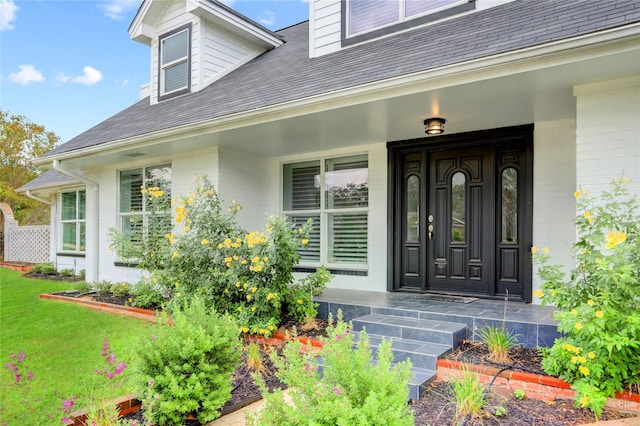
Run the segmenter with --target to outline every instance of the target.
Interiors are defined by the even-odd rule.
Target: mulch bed
[[[573,400],[557,400],[551,403],[529,398],[518,399],[513,396],[507,398],[488,391],[484,408],[478,414],[467,419],[465,425],[528,425],[545,425],[554,426],[583,424],[597,421],[595,416],[590,410],[575,408]],[[452,385],[448,382],[437,382],[431,384],[420,400],[409,402],[415,412],[415,425],[457,425],[465,419],[456,418]],[[240,365],[233,373],[233,390],[231,399],[222,409],[222,413],[244,406],[260,398],[260,392],[249,371],[243,353]],[[488,360],[489,351],[485,345],[477,342],[465,341],[457,350],[449,354],[446,358],[468,363],[501,366]],[[513,365],[525,371],[542,373],[541,358],[536,349],[516,347],[511,349],[509,353]],[[291,332],[295,329],[298,336],[318,338],[325,335],[326,321],[319,321],[317,329],[305,331],[301,324],[291,318],[283,318],[282,324],[285,329]],[[268,356],[264,353],[263,360],[265,368],[261,374],[270,389],[284,386],[275,375],[276,371]],[[123,305],[130,303],[127,296],[120,297],[112,295],[94,295],[94,300]],[[632,416],[605,409],[599,420],[626,418]],[[128,414],[127,419],[142,421],[142,412]],[[198,421],[191,421],[185,425],[192,426],[200,425]]]

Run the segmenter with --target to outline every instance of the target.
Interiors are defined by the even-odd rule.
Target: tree
[[[42,171],[33,164],[32,160],[53,149],[60,138],[54,133],[46,130],[43,126],[33,123],[24,116],[12,115],[5,111],[0,109],[0,201],[5,201],[10,205],[18,222],[22,224],[36,224],[49,223],[49,206],[45,204],[29,198],[22,194],[18,194],[14,190],[25,184],[39,175]]]

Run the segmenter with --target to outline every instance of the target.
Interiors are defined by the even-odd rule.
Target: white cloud
[[[20,71],[8,75],[9,78],[13,83],[27,85],[36,82],[40,82],[44,81],[43,75],[31,65],[20,65],[19,67]]]
[[[0,0],[0,31],[8,31],[13,29],[13,22],[16,18],[16,13],[19,7],[14,4],[13,0]]]
[[[100,9],[102,9],[105,15],[110,18],[116,20],[120,20],[125,18],[125,14],[130,11],[136,9],[140,6],[141,0],[110,0],[99,5]]]
[[[57,72],[54,77],[55,82],[59,85],[67,83],[67,82],[72,78],[68,76],[61,72]]]
[[[88,85],[93,85],[97,83],[102,80],[102,73],[94,68],[90,66],[85,66],[83,69],[83,75],[81,76],[75,77],[70,80],[74,83],[78,83]]]
[[[276,19],[275,12],[267,10],[263,12],[263,16],[259,18],[259,22],[264,25],[267,26],[273,25],[276,21]]]

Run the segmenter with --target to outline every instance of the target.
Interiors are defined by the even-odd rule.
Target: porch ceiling
[[[441,116],[447,120],[445,128],[447,134],[563,119],[575,119],[576,115],[573,89],[575,85],[640,75],[640,48],[620,49],[618,54],[593,55],[583,60],[550,61],[548,65],[543,61],[533,70],[518,71],[517,66],[486,70],[482,73],[469,74],[466,82],[445,79],[435,80],[428,78],[418,84],[413,84],[408,92],[394,91],[383,99],[368,99],[365,94],[342,105],[329,102],[305,107],[303,116],[289,113],[287,118],[277,113],[263,115],[259,124],[252,118],[247,118],[247,125],[237,125],[224,129],[215,125],[192,132],[185,130],[184,136],[169,135],[140,142],[129,148],[121,148],[66,160],[67,167],[79,170],[151,157],[169,157],[182,152],[217,146],[267,157],[282,157],[350,146],[426,137],[422,123],[426,117]]]

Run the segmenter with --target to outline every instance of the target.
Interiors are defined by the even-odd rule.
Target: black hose
[[[240,381],[233,389],[231,392],[233,393],[236,390],[242,385],[247,377],[251,371],[251,369],[249,368],[247,368],[247,371]]]

